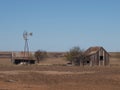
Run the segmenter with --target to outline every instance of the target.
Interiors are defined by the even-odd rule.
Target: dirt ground
[[[34,66],[0,66],[0,90],[120,90],[120,66],[116,66],[98,67],[87,67],[63,66],[38,66],[32,65]]]
[[[0,90],[120,90],[120,53],[110,53],[111,57],[110,58],[110,65],[105,67],[91,67],[87,66],[83,67],[77,66],[61,66],[64,65],[66,63],[64,59],[65,58],[57,58],[53,57],[43,61],[38,65],[30,65],[26,66],[22,65],[12,65],[10,62],[10,60],[0,60]]]

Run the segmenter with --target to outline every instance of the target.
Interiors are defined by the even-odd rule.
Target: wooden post
[[[91,59],[90,61],[90,66],[91,68],[93,63]]]
[[[93,56],[91,56],[90,59],[90,66],[93,66]]]
[[[103,66],[105,66],[105,52],[103,50]]]
[[[100,50],[99,53],[99,67],[101,65],[100,58]]]
[[[13,52],[11,52],[11,61],[13,64]]]

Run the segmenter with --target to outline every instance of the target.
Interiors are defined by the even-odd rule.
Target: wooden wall
[[[104,66],[109,64],[109,55],[105,50],[101,48],[98,52],[90,56],[90,65],[93,66],[95,65]]]

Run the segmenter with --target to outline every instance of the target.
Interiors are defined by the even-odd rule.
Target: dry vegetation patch
[[[118,67],[76,67],[58,66],[11,66],[3,67],[5,66],[0,66],[0,90],[22,90],[20,89],[27,90],[120,90],[120,67],[116,66]]]

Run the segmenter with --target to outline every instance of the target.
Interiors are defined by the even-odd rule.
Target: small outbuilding
[[[22,58],[15,58],[13,61],[13,63],[17,65],[18,64],[35,64],[36,62],[36,60],[28,58],[24,58],[26,57]]]
[[[30,56],[29,57],[25,57],[24,54],[24,52],[14,52],[13,57],[12,63],[17,65],[20,64],[35,64],[36,63],[36,59],[35,61],[34,57],[31,56],[33,55],[32,52],[29,52]]]
[[[88,58],[87,64],[91,65],[89,66],[93,66],[98,65],[96,66],[100,65],[98,66],[104,66],[109,65],[109,58],[110,56],[108,52],[102,47],[97,46],[95,47],[91,47],[86,50],[85,53]]]

